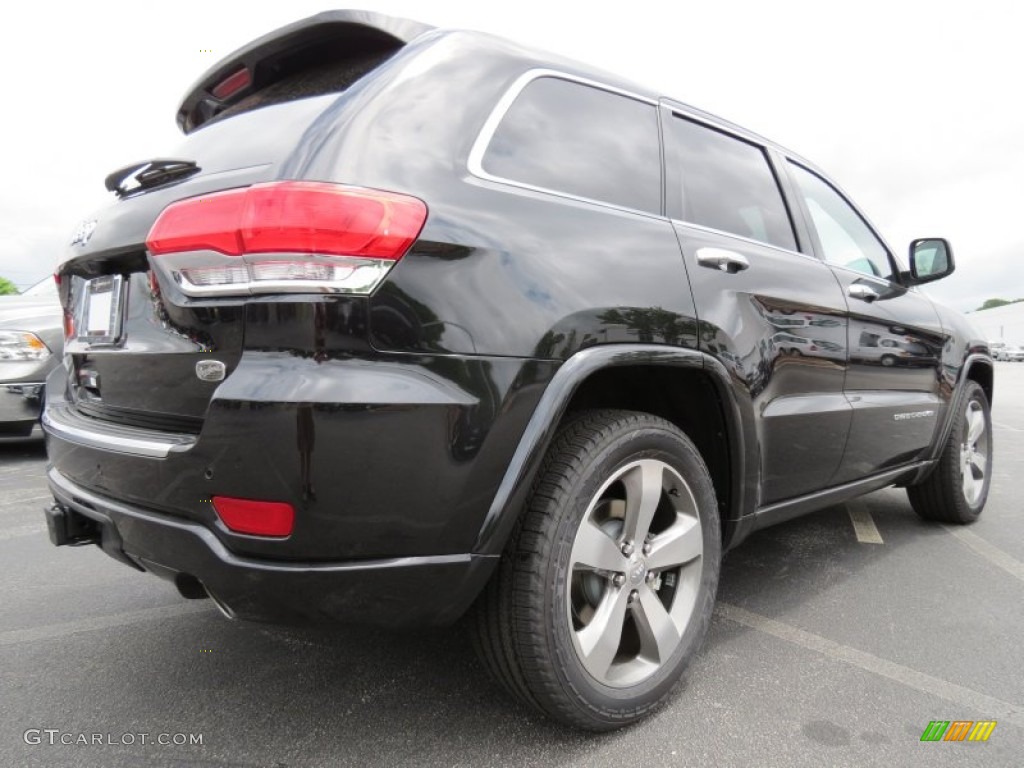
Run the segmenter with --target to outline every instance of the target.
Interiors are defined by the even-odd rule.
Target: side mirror
[[[910,245],[910,285],[917,285],[930,282],[944,278],[954,271],[955,265],[951,247],[947,240],[940,238],[914,239]]]

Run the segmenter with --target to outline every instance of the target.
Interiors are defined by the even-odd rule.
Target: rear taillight
[[[236,533],[262,536],[285,537],[291,535],[294,525],[295,510],[289,503],[262,501],[219,496],[213,496],[212,503],[217,515],[228,529]]]
[[[146,244],[154,263],[171,275],[185,293],[196,296],[276,292],[332,292],[370,294],[417,238],[427,217],[426,205],[419,199],[399,194],[319,182],[274,182],[177,201],[163,210],[151,229]]]

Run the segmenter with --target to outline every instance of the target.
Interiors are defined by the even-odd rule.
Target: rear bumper
[[[388,355],[323,361],[278,353],[246,353],[232,374],[215,391],[199,434],[171,433],[113,423],[80,413],[70,403],[61,367],[49,378],[44,422],[50,462],[66,480],[103,498],[203,527],[233,556],[276,562],[361,562],[479,552],[475,545],[483,522],[554,364],[510,359]],[[296,511],[295,529],[285,540],[232,533],[215,514],[210,501],[213,495],[289,503]]]
[[[388,626],[444,625],[455,621],[469,607],[496,564],[498,557],[464,554],[324,563],[276,561],[239,556],[230,552],[210,530],[200,523],[178,519],[111,500],[74,484],[52,467],[47,477],[58,507],[46,511],[52,539],[58,544],[97,543],[109,555],[126,564],[173,581],[180,586],[198,581],[229,617],[279,623],[329,622],[374,624]]]

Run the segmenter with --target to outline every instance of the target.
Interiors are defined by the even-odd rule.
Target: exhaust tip
[[[181,596],[187,599],[203,599],[211,597],[205,587],[195,576],[185,573],[178,573],[174,578],[174,583]]]
[[[211,593],[207,593],[208,595],[213,601],[216,606],[225,617],[231,620],[236,620],[236,613],[228,606]]]

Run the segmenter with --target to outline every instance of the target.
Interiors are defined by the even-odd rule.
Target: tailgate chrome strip
[[[139,428],[105,424],[94,419],[81,416],[65,405],[47,403],[41,419],[44,431],[54,437],[79,445],[120,453],[155,458],[165,458],[171,454],[189,451],[197,441],[197,437],[190,435],[175,435]]]

